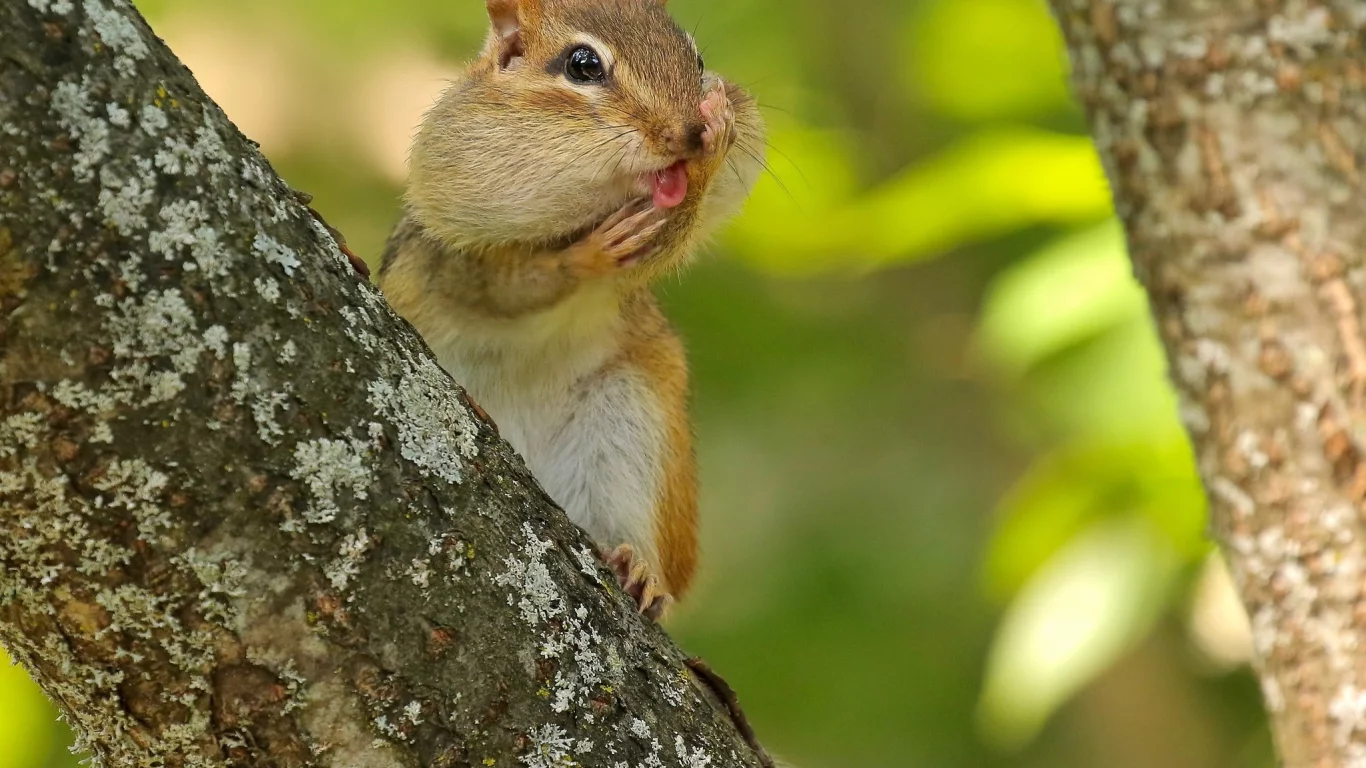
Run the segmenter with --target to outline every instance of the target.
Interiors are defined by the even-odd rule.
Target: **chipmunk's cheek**
[[[687,194],[688,184],[685,161],[678,161],[664,169],[652,174],[653,202],[656,207],[663,209],[667,209],[675,207],[682,203]]]

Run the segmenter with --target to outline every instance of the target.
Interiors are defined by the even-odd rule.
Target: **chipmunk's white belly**
[[[547,312],[496,324],[461,325],[427,338],[440,362],[492,418],[501,434],[519,453],[550,496],[603,547],[629,543],[651,563],[657,563],[653,524],[661,480],[660,459],[664,443],[664,416],[655,395],[639,372],[617,362],[616,306],[596,300],[576,306],[573,299]]]

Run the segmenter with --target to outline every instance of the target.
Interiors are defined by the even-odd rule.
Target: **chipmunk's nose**
[[[694,152],[699,152],[704,148],[703,136],[705,129],[705,124],[699,122],[688,126],[687,133],[688,150]]]
[[[705,123],[698,122],[669,129],[663,137],[665,146],[671,154],[693,154],[701,151],[704,146],[702,137],[705,129]]]

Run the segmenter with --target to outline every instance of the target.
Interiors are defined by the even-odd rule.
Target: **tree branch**
[[[1366,494],[1366,338],[1360,309],[1366,262],[1366,199],[1359,164],[1366,147],[1366,72],[1362,64],[1365,14],[1359,1],[1231,0],[1209,4],[1175,0],[1051,0],[1071,50],[1076,90],[1087,111],[1126,229],[1136,273],[1148,290],[1212,508],[1213,525],[1251,618],[1257,666],[1279,749],[1290,767],[1357,766],[1366,761],[1366,581],[1362,510]]]
[[[754,766],[760,763],[707,683],[689,673],[684,657],[660,629],[636,616],[584,536],[548,499],[510,449],[476,418],[415,333],[357,276],[329,234],[123,0],[0,0],[0,640],[61,708],[91,753],[106,765],[563,766]]]

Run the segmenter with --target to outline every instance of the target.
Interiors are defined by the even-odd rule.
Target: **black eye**
[[[580,46],[573,49],[566,58],[565,71],[566,77],[573,81],[583,83],[592,83],[601,82],[606,75],[598,53],[588,46]]]
[[[705,74],[705,65],[704,60],[701,54],[699,52],[697,59],[698,66],[701,73]]]

